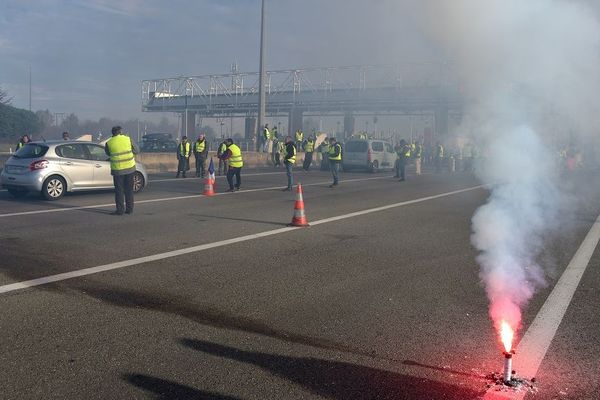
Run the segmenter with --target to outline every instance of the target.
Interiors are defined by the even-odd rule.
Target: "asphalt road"
[[[158,254],[156,258],[133,261],[126,267],[0,294],[1,360],[1,399],[477,399],[486,394],[489,373],[501,371],[502,359],[487,313],[487,301],[470,241],[470,218],[489,194],[470,174],[428,174],[399,183],[388,174],[344,173],[340,187],[329,190],[330,175],[322,172],[296,173],[296,178],[303,183],[306,211],[311,227],[285,230],[293,215],[294,194],[278,190],[286,185],[283,171],[245,171],[242,191],[203,198],[201,180],[154,176],[148,188],[137,196],[133,216],[111,216],[113,193],[103,192],[69,195],[53,203],[33,197],[14,201],[5,190],[0,192],[0,286]],[[528,394],[527,399],[600,399],[598,381],[600,374],[599,310],[600,254],[597,249],[536,377],[537,394]],[[563,186],[573,195],[561,216],[560,231],[549,233],[541,259],[548,271],[548,287],[537,294],[525,312],[525,332],[600,212],[597,172],[584,172],[567,178]],[[261,233],[250,238],[193,249],[198,246]],[[389,205],[393,208],[353,216],[348,214]],[[224,179],[218,178],[216,192],[225,191]],[[432,196],[463,189],[469,190],[428,199]],[[519,371],[519,354],[513,367]]]

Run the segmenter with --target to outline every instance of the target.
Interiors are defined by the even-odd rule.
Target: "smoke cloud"
[[[479,145],[485,157],[477,173],[482,181],[492,184],[491,194],[486,204],[478,209],[472,219],[472,243],[481,252],[477,258],[490,303],[490,316],[497,328],[504,319],[516,330],[520,327],[522,310],[540,286],[545,285],[545,272],[537,262],[545,236],[554,226],[562,199],[558,184],[557,146],[572,142],[584,147],[591,141],[598,128],[598,102],[600,51],[600,27],[590,3],[582,1],[552,0],[445,0],[424,2],[424,24],[454,66],[467,102],[465,117],[459,129],[461,135],[470,134]]]

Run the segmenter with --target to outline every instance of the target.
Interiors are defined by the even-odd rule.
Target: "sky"
[[[29,67],[32,72],[32,110],[49,109],[53,112],[76,113],[81,118],[97,119],[104,116],[123,119],[148,117],[141,110],[141,81],[146,79],[228,72],[232,63],[237,62],[242,72],[258,71],[258,52],[260,28],[260,0],[80,0],[0,0],[0,86],[13,97],[13,106],[29,108]],[[267,0],[267,69],[373,64],[391,64],[407,62],[439,60],[438,52],[419,27],[416,0]]]

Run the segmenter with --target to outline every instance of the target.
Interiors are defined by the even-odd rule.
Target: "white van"
[[[342,163],[344,171],[349,171],[355,169],[364,169],[370,172],[376,172],[385,169],[393,169],[398,156],[394,151],[392,146],[388,141],[373,139],[352,139],[345,143],[343,153]]]

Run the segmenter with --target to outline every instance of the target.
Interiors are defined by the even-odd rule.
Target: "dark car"
[[[151,133],[143,136],[141,145],[140,150],[143,152],[174,152],[177,147],[177,142],[173,138],[171,134],[165,133]]]

